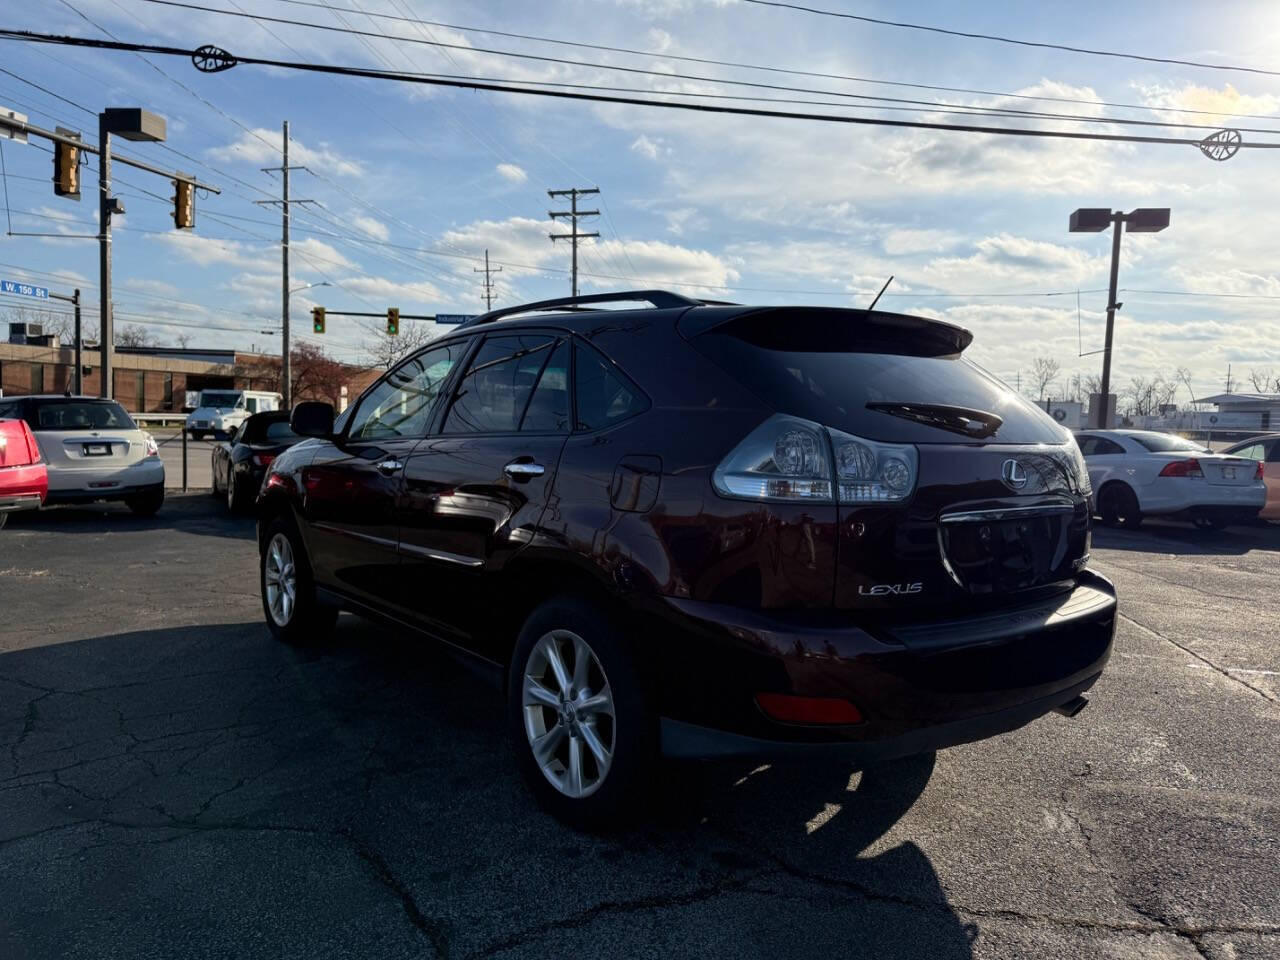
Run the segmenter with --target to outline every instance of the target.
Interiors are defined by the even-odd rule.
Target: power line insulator
[[[221,48],[211,45],[203,45],[195,50],[191,56],[193,64],[200,71],[210,73],[220,72],[236,66],[238,62],[235,57]]]
[[[1242,140],[1241,133],[1234,129],[1224,129],[1215,132],[1206,137],[1197,145],[1201,152],[1211,160],[1224,161],[1234,157],[1239,150]]]

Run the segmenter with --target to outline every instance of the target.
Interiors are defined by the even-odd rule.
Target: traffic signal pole
[[[99,397],[112,398],[113,376],[113,320],[111,310],[112,274],[111,225],[112,205],[110,195],[110,172],[111,160],[110,135],[105,112],[99,112],[99,253],[100,275],[99,289],[100,347],[100,382]]]
[[[1118,274],[1121,239],[1121,230],[1125,219],[1123,213],[1113,214],[1113,231],[1108,299],[1103,362],[1100,385],[1101,399],[1101,408],[1095,425],[1095,429],[1104,429],[1108,426],[1112,351],[1118,280]]]

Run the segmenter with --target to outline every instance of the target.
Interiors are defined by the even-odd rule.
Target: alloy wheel
[[[545,778],[562,794],[573,799],[588,797],[602,785],[611,768],[616,742],[616,714],[612,691],[598,657],[583,638],[568,630],[552,630],[541,637],[530,652],[522,683],[524,726],[533,757]]]
[[[292,618],[296,602],[297,576],[292,548],[288,536],[277,532],[270,542],[265,559],[264,582],[268,607],[273,620],[280,627],[287,626]]]

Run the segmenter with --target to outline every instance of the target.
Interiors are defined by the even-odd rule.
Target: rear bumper
[[[1158,481],[1139,492],[1140,508],[1144,515],[1168,515],[1218,512],[1234,516],[1255,517],[1266,503],[1266,488],[1261,484],[1242,486],[1215,485],[1201,482],[1182,480],[1176,486]]]
[[[0,512],[11,512],[20,510],[40,508],[47,494],[48,484],[47,468],[43,462],[36,464],[0,468]]]
[[[126,467],[97,469],[74,468],[49,470],[49,482],[48,503],[89,502],[99,500],[118,500],[164,486],[165,474],[163,462],[157,458],[151,458]]]
[[[672,756],[767,756],[828,753],[868,761],[970,741],[1014,729],[1073,699],[1095,682],[1110,655],[1115,626],[1116,594],[1106,579],[1085,571],[1073,590],[981,616],[892,624],[849,613],[815,616],[779,615],[678,599],[666,601],[686,627],[657,662],[689,664],[689,669],[652,676],[661,696],[664,752]],[[788,725],[771,720],[756,704],[755,695],[762,691],[849,700],[866,719],[856,726],[826,727]]]

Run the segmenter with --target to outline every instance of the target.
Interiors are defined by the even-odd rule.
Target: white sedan
[[[1255,519],[1267,500],[1260,463],[1246,458],[1213,453],[1202,445],[1170,434],[1136,430],[1087,430],[1075,435],[1084,457],[1095,496],[1097,513],[1104,524],[1133,528],[1139,526],[1144,516],[1182,517],[1205,529],[1218,529],[1232,522],[1247,522]]]

